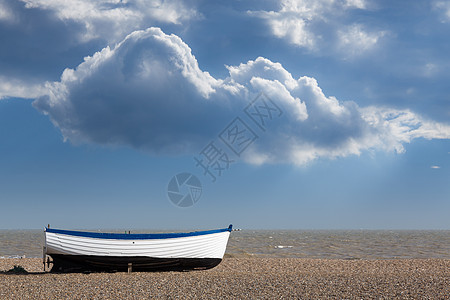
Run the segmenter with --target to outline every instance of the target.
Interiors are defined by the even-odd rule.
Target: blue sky
[[[61,228],[125,228],[190,229],[223,227],[231,223],[240,228],[346,229],[450,229],[450,72],[450,1],[366,1],[362,0],[278,1],[114,1],[0,0],[0,224],[0,228],[40,228],[48,223]],[[193,206],[180,208],[169,201],[167,190],[171,177],[184,172],[191,173],[201,181],[202,193]]]

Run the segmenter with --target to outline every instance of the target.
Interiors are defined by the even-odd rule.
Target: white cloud
[[[436,64],[432,63],[428,63],[423,66],[422,73],[424,77],[432,77],[436,75],[439,71],[439,68]]]
[[[400,153],[404,152],[405,150],[403,145],[417,138],[434,139],[450,139],[450,126],[448,125],[424,119],[420,116],[408,110],[400,110],[389,108],[372,107],[361,108],[362,115],[367,124],[374,129],[371,133],[368,146],[375,147],[388,151],[392,149]]]
[[[290,42],[298,46],[301,46],[307,48],[314,48],[316,42],[315,39],[314,34],[307,29],[306,20],[293,16],[288,17],[271,12],[266,15],[268,24],[272,29],[274,35],[279,38],[286,38]]]
[[[448,1],[434,1],[433,6],[434,9],[438,11],[441,15],[444,22],[449,22],[450,20],[450,2]]]
[[[323,42],[322,32],[324,29],[332,31],[339,35],[340,41],[347,46],[351,44],[358,47],[360,52],[369,48],[377,39],[376,34],[369,34],[359,29],[357,33],[355,30],[359,25],[350,26],[352,32],[344,32],[338,28],[345,26],[342,16],[347,14],[348,11],[356,9],[367,9],[368,7],[365,0],[348,0],[344,1],[328,0],[280,0],[280,9],[277,11],[250,11],[248,14],[264,19],[272,30],[272,34],[277,37],[286,39],[289,43],[312,50],[316,50],[321,47],[317,44]]]
[[[195,9],[186,7],[183,1],[175,0],[138,0],[134,1],[108,0],[93,1],[87,0],[74,0],[70,1],[60,0],[20,0],[26,3],[26,8],[37,8],[54,11],[57,17],[63,20],[72,20],[84,24],[86,31],[80,38],[87,40],[100,37],[106,39],[110,42],[114,42],[121,39],[130,32],[139,29],[147,27],[156,21],[167,23],[180,24],[184,21],[200,16]]]
[[[363,29],[362,25],[358,24],[354,24],[342,30],[338,31],[339,46],[341,50],[349,56],[359,55],[373,49],[378,42],[386,33],[385,31],[372,32],[368,32]]]
[[[440,166],[434,165],[429,168],[436,169],[440,169]]]
[[[13,12],[6,4],[5,6],[5,1],[1,0],[3,1],[0,1],[0,22],[9,22],[7,23],[13,22],[15,21],[15,17]]]
[[[91,142],[101,144],[116,144],[127,145],[154,153],[191,154],[198,152],[219,134],[230,121],[243,112],[243,108],[259,93],[263,91],[284,113],[264,132],[258,131],[260,138],[241,155],[246,162],[256,164],[281,162],[302,165],[319,158],[334,158],[360,154],[364,151],[371,150],[405,152],[404,145],[417,138],[436,139],[450,139],[450,125],[426,120],[411,111],[376,107],[361,108],[353,102],[343,101],[325,95],[314,78],[304,76],[296,79],[280,64],[261,57],[238,66],[228,66],[229,76],[224,79],[217,79],[199,68],[197,61],[188,45],[175,35],[167,35],[156,27],[131,34],[113,48],[107,47],[88,58],[75,69],[66,69],[58,82],[48,84],[48,93],[34,102],[35,107],[49,116],[65,137],[75,143]]]
[[[367,1],[361,0],[348,0],[344,2],[347,7],[349,7],[361,9],[366,9],[368,6],[366,2]]]
[[[291,43],[303,47],[311,49],[315,46],[317,37],[314,34],[309,27],[310,23],[318,19],[322,19],[322,15],[331,2],[326,0],[320,1],[300,1],[284,0],[280,2],[280,11],[250,11],[249,14],[265,19],[272,31],[272,34],[279,38],[286,38]]]
[[[204,127],[209,117],[207,113],[208,108],[223,109],[210,96],[219,84],[226,85],[215,79],[206,72],[201,71],[189,47],[174,35],[167,35],[157,28],[151,28],[144,31],[136,31],[129,35],[112,49],[108,47],[90,57],[86,57],[84,62],[75,69],[66,69],[61,77],[61,81],[47,84],[48,94],[36,100],[34,104],[37,108],[47,114],[61,130],[65,138],[77,143],[87,141],[105,144],[126,144],[156,152],[162,149],[173,152],[188,151],[190,145],[207,136],[209,131],[219,129]],[[202,124],[195,124],[196,119],[203,120]]]
[[[45,94],[45,88],[40,84],[30,82],[26,82],[19,79],[10,78],[3,76],[2,77],[0,73],[0,100],[6,98],[10,97],[23,98],[35,98]]]

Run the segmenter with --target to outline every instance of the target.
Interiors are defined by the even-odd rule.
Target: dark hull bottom
[[[216,258],[162,258],[140,257],[120,257],[98,256],[70,255],[60,255],[50,254],[53,261],[51,272],[124,272],[128,271],[128,264],[132,262],[132,271],[140,272],[141,271],[174,271],[197,270],[202,270],[212,268],[218,265],[222,259]]]

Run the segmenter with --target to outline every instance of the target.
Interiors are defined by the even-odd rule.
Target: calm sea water
[[[345,231],[341,230],[244,230],[232,232],[226,251],[227,257],[282,257],[315,258],[364,259],[420,258],[443,258],[450,259],[450,230],[420,231],[354,230]],[[4,258],[24,256],[29,257],[42,257],[42,249],[44,242],[44,235],[42,230],[0,230],[0,257]],[[150,231],[136,230],[132,233],[152,232]]]

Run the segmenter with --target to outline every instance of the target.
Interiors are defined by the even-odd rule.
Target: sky
[[[226,227],[230,224],[242,229],[450,229],[450,47],[450,1],[290,0],[236,1],[87,0],[0,0],[0,229],[41,228],[48,224],[55,228],[78,229],[209,229]]]

